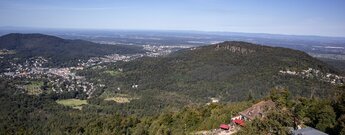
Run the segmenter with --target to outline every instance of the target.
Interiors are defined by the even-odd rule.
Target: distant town
[[[48,80],[46,85],[50,86],[50,90],[56,93],[66,92],[73,91],[81,91],[85,93],[90,97],[97,88],[105,87],[105,84],[99,84],[95,87],[94,83],[88,82],[84,76],[80,76],[76,75],[77,70],[82,70],[86,68],[95,66],[106,63],[114,63],[118,61],[122,61],[126,62],[142,57],[155,57],[167,55],[177,50],[194,47],[189,45],[187,46],[165,46],[147,45],[143,45],[143,49],[148,51],[146,53],[138,54],[132,54],[126,55],[114,54],[106,55],[102,57],[93,57],[85,61],[85,60],[78,59],[79,62],[76,66],[59,68],[45,67],[43,65],[49,61],[43,57],[36,57],[28,59],[24,63],[20,63],[10,62],[10,68],[5,69],[6,72],[1,73],[0,76],[12,78],[24,78],[33,80],[42,79]],[[2,50],[0,55],[12,54],[15,52],[8,50]],[[17,87],[27,91],[25,86],[21,85],[17,85]],[[41,89],[40,87],[36,89]]]

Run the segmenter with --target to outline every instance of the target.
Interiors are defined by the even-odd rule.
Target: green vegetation
[[[119,75],[121,72],[117,71],[109,70],[103,72],[105,73],[115,77]]]
[[[165,57],[150,58],[146,57],[128,62],[118,62],[114,64],[106,64],[100,65],[105,68],[90,68],[78,72],[78,75],[85,76],[91,82],[98,84],[106,84],[103,90],[95,92],[95,97],[91,99],[96,104],[106,104],[99,101],[108,98],[120,93],[129,95],[140,98],[123,106],[109,107],[121,110],[124,108],[130,108],[134,113],[147,114],[159,113],[164,107],[180,108],[192,104],[205,104],[209,102],[212,97],[219,99],[221,103],[241,101],[249,99],[259,99],[265,97],[269,92],[269,90],[276,87],[289,89],[292,96],[319,97],[332,97],[335,90],[335,86],[329,83],[323,82],[316,78],[306,78],[290,75],[283,75],[278,71],[290,69],[289,70],[301,71],[310,68],[317,69],[324,73],[338,73],[322,62],[310,56],[303,52],[284,48],[261,46],[243,42],[225,42],[220,44],[200,47],[194,50],[182,50]],[[118,69],[122,69],[121,73]]]
[[[88,104],[86,100],[74,99],[64,99],[60,100],[57,100],[56,103],[66,106],[71,107],[76,109],[80,109],[82,105],[84,105]]]
[[[0,37],[0,49],[4,49],[16,51],[16,54],[11,57],[28,58],[26,57],[42,56],[49,59],[48,66],[75,66],[79,59],[86,60],[91,57],[103,56],[108,54],[112,54],[116,53],[121,54],[128,54],[141,53],[145,51],[140,47],[135,46],[113,45],[104,45],[82,40],[72,40],[64,39],[57,37],[40,34],[21,34],[16,33],[12,34],[8,34]]]
[[[277,108],[275,110],[271,110],[264,119],[256,119],[252,121],[246,123],[246,125],[243,129],[238,132],[239,135],[256,134],[288,134],[288,127],[294,127],[298,125],[307,126],[313,127],[327,133],[332,134],[337,134],[341,133],[345,129],[340,119],[338,118],[344,116],[344,112],[340,112],[337,116],[336,114],[339,103],[344,97],[344,88],[342,88],[342,94],[337,97],[336,101],[332,102],[329,100],[313,98],[309,98],[299,97],[301,98],[290,99],[289,94],[287,90],[272,90],[270,98],[277,104]],[[336,125],[340,126],[340,128],[336,129]]]
[[[27,94],[32,95],[37,95],[42,94],[43,91],[42,91],[41,87],[43,86],[43,82],[37,81],[31,81],[33,82],[28,83],[30,84],[24,85],[25,91],[26,89]]]
[[[60,100],[57,100],[56,103],[69,107],[72,107],[70,108],[81,110],[83,106],[83,105],[87,105],[87,103],[88,105],[87,100],[73,99],[64,99]]]
[[[77,91],[58,93],[43,93],[38,96],[30,95],[23,93],[15,85],[22,80],[0,78],[0,134],[113,134],[117,135],[130,134],[138,135],[159,134],[165,135],[176,134],[188,134],[218,128],[220,123],[229,123],[232,116],[263,99],[270,99],[277,104],[277,109],[271,110],[264,119],[256,119],[248,123],[236,134],[287,134],[287,127],[294,127],[293,118],[299,119],[300,124],[313,127],[330,134],[345,134],[344,122],[345,116],[345,88],[329,84],[314,78],[308,79],[300,77],[279,74],[279,71],[287,69],[299,71],[311,68],[327,73],[338,73],[320,61],[302,52],[288,49],[260,46],[242,42],[227,42],[217,45],[201,47],[194,50],[182,50],[166,57],[148,58],[139,59],[129,62],[118,62],[114,64],[107,64],[99,65],[105,68],[90,68],[77,72],[78,75],[86,76],[87,81],[93,82],[95,86],[106,85],[94,92],[92,97],[85,100],[85,96],[76,97],[81,93]],[[219,103],[205,104],[210,102],[212,98],[221,99]],[[42,85],[38,82],[33,82],[30,87]]]
[[[118,102],[116,103],[129,103],[130,101],[130,99],[125,97],[115,97],[111,98],[107,98],[103,100]]]
[[[181,108],[177,110],[167,106],[160,114],[150,116],[137,114],[115,113],[107,113],[101,110],[108,106],[99,105],[97,110],[88,110],[88,107],[96,105],[92,104],[83,105],[87,108],[79,111],[59,105],[49,95],[43,95],[40,97],[19,93],[15,94],[17,90],[11,85],[12,81],[7,81],[0,78],[0,89],[6,88],[6,91],[0,91],[1,110],[0,111],[0,134],[113,134],[117,135],[128,134],[140,135],[157,134],[167,135],[170,134],[177,135],[194,133],[200,131],[213,129],[218,127],[220,123],[229,123],[231,117],[236,115],[241,111],[249,107],[260,100],[228,103],[220,103],[208,105],[192,105]],[[343,134],[345,130],[344,122],[345,110],[344,112],[345,98],[345,87],[340,87],[337,96],[332,100],[328,99],[308,98],[293,98],[287,90],[272,90],[271,95],[266,97],[272,100],[278,105],[276,110],[271,110],[265,119],[256,119],[250,122],[247,122],[245,127],[240,130],[237,134],[287,134],[287,126],[294,127],[293,118],[295,117],[304,125],[313,127],[330,134]]]
[[[319,59],[332,66],[336,68],[340,71],[343,73],[341,74],[345,74],[345,60],[337,60],[331,59],[319,58]]]
[[[117,81],[125,85],[138,84],[140,89],[157,89],[167,91],[174,91],[191,97],[191,100],[196,99],[204,100],[208,97],[222,97],[221,100],[226,101],[240,101],[245,99],[249,92],[256,96],[253,98],[260,98],[269,93],[268,89],[278,86],[287,88],[291,91],[293,95],[309,96],[314,88],[317,96],[327,97],[331,91],[323,92],[322,89],[334,89],[332,85],[321,82],[316,79],[304,79],[300,77],[284,75],[280,75],[278,71],[287,69],[298,71],[305,70],[309,68],[317,69],[322,72],[329,73],[335,72],[324,63],[311,57],[305,53],[289,49],[260,46],[243,42],[226,42],[218,45],[221,48],[217,49],[217,45],[201,47],[195,50],[186,50],[180,51],[166,57],[154,58],[145,58],[122,64],[117,67],[124,69],[124,75],[118,78]],[[233,52],[227,48],[232,47],[239,49],[254,51],[249,53]],[[312,88],[311,86],[317,86]]]
[[[130,103],[132,99],[133,100],[139,99],[139,98],[128,96],[130,95],[124,94],[117,94],[113,97],[108,97],[103,100],[109,101],[113,101],[117,103]]]

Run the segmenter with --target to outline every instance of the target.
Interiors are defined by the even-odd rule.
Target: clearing
[[[72,108],[81,110],[82,109],[82,105],[84,105],[88,104],[87,101],[88,100],[73,99],[61,99],[63,100],[58,100],[56,101],[57,103],[65,106],[72,107]]]
[[[42,93],[43,92],[41,88],[43,86],[43,82],[38,81],[34,81],[29,84],[27,85],[24,85],[24,89],[25,89],[28,95],[38,95]]]
[[[124,94],[117,94],[116,96],[112,97],[105,98],[104,100],[109,101],[113,101],[117,103],[128,103],[132,100],[137,99],[139,98],[135,98],[128,96],[130,95]]]
[[[121,74],[121,72],[113,70],[106,70],[108,71],[104,71],[104,73],[109,74],[111,76],[117,76]]]

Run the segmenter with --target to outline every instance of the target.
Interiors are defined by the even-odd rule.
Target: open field
[[[103,72],[112,76],[117,76],[122,72],[117,71],[109,70]]]
[[[122,97],[112,97],[114,98],[109,98],[103,99],[109,101],[114,101],[118,103],[129,103],[130,102],[130,98]]]
[[[88,100],[73,99],[61,99],[63,100],[58,100],[56,101],[57,103],[65,106],[72,107],[72,108],[81,110],[83,104],[84,105],[88,104],[87,101]]]
[[[135,98],[128,96],[130,95],[123,94],[119,94],[113,97],[109,97],[104,99],[104,100],[109,101],[113,101],[119,103],[128,103],[132,100],[137,99],[139,98]]]
[[[43,86],[43,82],[33,81],[35,82],[31,82],[30,84],[24,86],[25,89],[29,95],[38,95],[42,93],[43,91],[41,90],[41,86]]]

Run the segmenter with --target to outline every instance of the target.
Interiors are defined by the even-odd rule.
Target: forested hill
[[[117,53],[120,54],[130,54],[144,52],[141,47],[120,45],[107,45],[99,44],[87,41],[79,40],[73,40],[63,39],[58,37],[40,34],[22,34],[15,33],[11,34],[8,34],[0,37],[0,49],[4,49],[11,50],[15,51],[17,56],[24,57],[42,56],[45,57],[52,58],[53,61],[60,62],[66,62],[66,60],[85,58]]]
[[[323,97],[331,95],[333,86],[329,80],[325,79],[326,74],[331,73],[337,74],[337,72],[322,62],[314,58],[303,52],[285,48],[262,46],[244,42],[225,42],[218,44],[188,49],[179,51],[166,57],[154,58],[145,58],[126,63],[120,66],[124,71],[124,75],[119,78],[124,84],[139,84],[138,89],[147,90],[156,90],[174,93],[184,97],[189,97],[191,101],[196,100],[201,100],[206,101],[213,97],[221,99],[221,101],[234,101],[243,100],[249,97],[254,97],[258,98],[266,95],[269,90],[276,87],[282,87],[290,90],[293,95],[304,96],[319,96]]]

